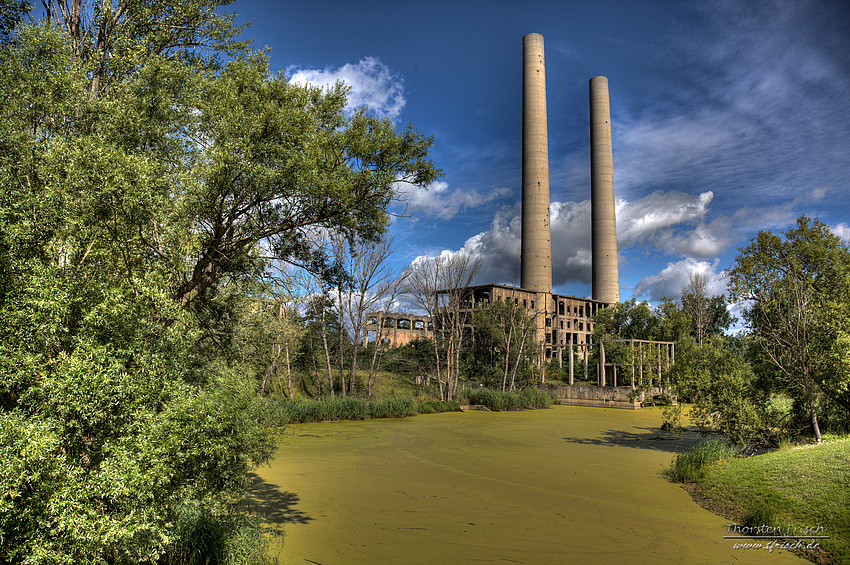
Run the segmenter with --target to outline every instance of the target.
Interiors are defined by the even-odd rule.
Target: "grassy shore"
[[[735,457],[713,446],[678,456],[667,474],[685,484],[695,500],[707,508],[742,526],[771,526],[773,535],[827,535],[829,539],[816,541],[822,549],[801,551],[802,555],[815,562],[826,563],[850,564],[850,437],[826,440],[822,444],[787,447],[767,454],[746,458]],[[768,545],[769,540],[747,540]],[[802,546],[809,544],[812,540],[802,540]],[[796,540],[779,540],[786,543]]]

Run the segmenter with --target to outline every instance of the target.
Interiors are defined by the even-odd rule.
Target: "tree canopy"
[[[234,368],[231,347],[240,318],[235,311],[253,291],[270,258],[300,263],[322,273],[330,272],[325,256],[311,245],[315,233],[328,229],[352,238],[377,239],[388,225],[387,207],[400,180],[425,185],[441,174],[427,157],[432,141],[409,127],[402,131],[364,111],[348,113],[344,86],[323,90],[289,84],[284,76],[271,74],[265,54],[243,50],[236,42],[231,16],[217,12],[220,2],[103,1],[85,9],[81,1],[50,0],[46,21],[25,25],[3,13],[6,39],[0,45],[0,514],[0,562],[156,562],[174,558],[183,540],[178,526],[187,515],[225,521],[237,511],[249,468],[268,459],[274,449],[271,421],[256,394],[256,384]]]
[[[766,231],[760,232],[738,256],[730,273],[730,286],[735,298],[744,301],[744,318],[763,359],[786,389],[805,403],[809,411],[814,433],[820,439],[817,413],[820,391],[850,414],[850,335],[847,328],[850,321],[850,253],[846,244],[822,222],[802,216],[798,218],[796,227],[783,232],[784,238]]]

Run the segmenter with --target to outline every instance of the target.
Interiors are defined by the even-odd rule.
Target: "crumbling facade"
[[[543,35],[532,33],[523,37],[522,156],[522,219],[520,287],[497,284],[471,286],[466,291],[462,309],[468,313],[476,306],[502,300],[511,300],[525,308],[534,320],[542,362],[569,360],[571,375],[575,356],[586,360],[591,340],[594,314],[619,300],[618,266],[610,114],[607,77],[590,78],[591,184],[593,276],[593,299],[552,294],[552,272],[548,148],[544,44]],[[435,329],[427,317],[379,312],[371,314],[369,329],[386,344],[398,346],[423,337],[433,338]],[[419,317],[419,329],[407,325]]]
[[[366,314],[367,322],[363,346],[367,347],[370,334],[374,341],[379,341],[383,344],[390,347],[398,347],[417,340],[428,340],[433,339],[434,331],[433,323],[431,317],[404,313],[396,313],[380,311]]]

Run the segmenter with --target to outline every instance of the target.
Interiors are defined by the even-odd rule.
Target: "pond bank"
[[[266,514],[271,525],[284,528],[286,538],[280,562],[290,564],[396,563],[400,564],[505,562],[534,564],[559,563],[806,563],[790,553],[735,550],[727,535],[726,520],[700,508],[680,486],[668,482],[661,474],[674,455],[696,443],[696,435],[677,436],[660,430],[661,409],[650,408],[634,411],[556,405],[553,409],[502,413],[481,411],[427,415],[398,420],[334,422],[291,425],[272,465],[258,471],[248,503]]]

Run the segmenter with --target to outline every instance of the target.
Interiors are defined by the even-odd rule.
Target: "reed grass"
[[[467,394],[469,404],[485,406],[493,411],[498,411],[532,409],[548,408],[553,404],[554,398],[550,393],[536,388],[526,388],[519,392],[504,392],[487,388],[470,389]]]
[[[738,449],[730,445],[723,440],[714,439],[699,443],[687,452],[676,455],[667,473],[668,477],[675,482],[687,483],[692,482],[697,482],[706,476],[708,466],[724,459],[734,457],[738,454]]]

